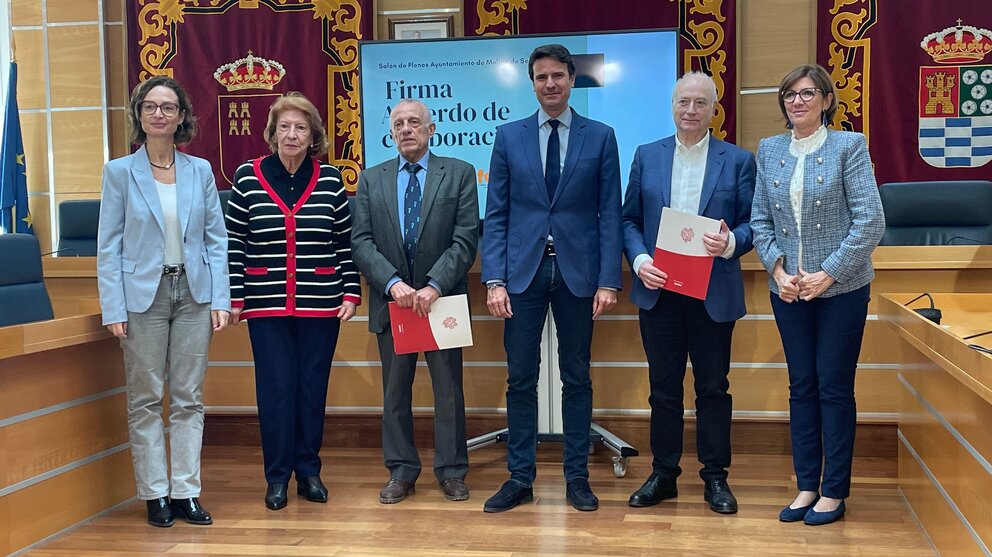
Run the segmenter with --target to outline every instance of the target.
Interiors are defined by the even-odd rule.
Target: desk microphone
[[[929,293],[925,292],[915,298],[904,304],[905,307],[924,297],[928,298],[930,302],[930,308],[919,308],[914,310],[923,317],[939,325],[941,320],[942,315],[941,310],[934,307],[934,301],[932,297]]]
[[[41,254],[42,257],[54,254],[61,254],[63,251],[70,255],[74,256],[78,256],[77,250],[73,248],[63,248]]]
[[[965,245],[987,245],[987,242],[964,236],[954,236],[946,241],[944,245],[948,246],[957,245],[962,245],[955,242],[958,240],[964,241]]]
[[[968,340],[991,334],[992,334],[992,329],[987,331],[963,337],[961,338],[964,340]]]

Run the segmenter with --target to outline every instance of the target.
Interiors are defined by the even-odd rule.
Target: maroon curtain
[[[992,83],[992,13],[988,3],[971,0],[902,0],[898,2],[881,2],[877,0],[818,0],[818,62],[830,71],[838,89],[841,105],[837,127],[864,132],[868,137],[878,182],[929,180],[990,179],[992,171]]]
[[[701,70],[713,76],[718,88],[719,102],[712,126],[714,135],[732,142],[736,139],[736,0],[614,0],[607,2],[599,0],[464,0],[465,36],[558,33],[665,28],[678,28],[680,33],[680,73],[692,70]]]
[[[245,160],[270,152],[263,136],[269,107],[275,98],[289,91],[300,91],[317,106],[328,129],[331,146],[326,158],[340,168],[350,189],[354,189],[362,160],[357,58],[357,40],[371,37],[373,20],[372,0],[343,0],[288,3],[284,0],[196,0],[183,2],[147,0],[127,1],[127,22],[129,53],[129,81],[132,87],[152,75],[163,74],[176,78],[189,91],[201,131],[185,151],[208,159],[213,164],[219,188],[229,188],[235,168]]]

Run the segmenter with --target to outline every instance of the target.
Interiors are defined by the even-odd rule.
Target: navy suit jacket
[[[708,314],[715,322],[728,322],[741,318],[746,312],[739,258],[752,249],[752,231],[749,223],[755,184],[756,165],[754,157],[750,152],[710,136],[699,214],[714,219],[723,219],[735,237],[735,251],[730,259],[715,257],[706,298],[704,304]],[[671,183],[673,160],[676,144],[674,135],[639,147],[633,158],[623,209],[624,252],[632,267],[637,255],[654,253],[662,208],[671,205]],[[658,300],[659,291],[647,289],[634,273],[631,301],[641,309],[651,309]]]
[[[578,297],[592,297],[599,287],[622,288],[620,260],[622,250],[621,197],[618,151],[614,130],[603,123],[580,116],[573,111],[564,166],[553,200],[548,197],[540,153],[537,114],[500,126],[497,130],[491,161],[482,244],[482,281],[505,279],[509,293],[519,294],[529,286],[541,262],[548,234],[554,237],[557,263],[564,281],[571,292]]]

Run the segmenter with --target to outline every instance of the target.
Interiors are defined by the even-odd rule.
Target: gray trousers
[[[202,386],[207,365],[212,329],[209,303],[199,304],[193,300],[184,274],[177,276],[163,276],[152,304],[148,310],[142,313],[128,312],[127,337],[120,342],[124,355],[128,401],[128,421],[132,458],[139,499],[150,500],[170,495],[174,498],[198,497],[200,493],[200,456],[203,426]],[[162,418],[164,389],[167,378],[169,384],[171,475],[167,463],[164,426]]]
[[[412,483],[416,481],[421,471],[421,463],[413,436],[412,391],[418,354],[395,355],[391,329],[388,325],[377,337],[382,367],[384,398],[382,425],[382,439],[385,465],[390,472],[390,477]],[[434,397],[434,423],[435,445],[434,474],[439,481],[451,477],[464,478],[468,471],[462,365],[462,348],[425,352],[425,357],[430,372]]]

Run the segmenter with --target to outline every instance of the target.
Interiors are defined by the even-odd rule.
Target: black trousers
[[[697,451],[702,467],[700,477],[705,480],[726,478],[731,461],[730,433],[732,412],[732,398],[728,392],[731,342],[735,322],[717,323],[710,318],[701,300],[662,290],[654,308],[639,311],[641,336],[649,366],[651,421],[650,439],[653,456],[653,471],[667,478],[675,478],[681,474],[680,462],[683,446],[684,382],[687,358],[691,360],[694,382],[697,429]]]

